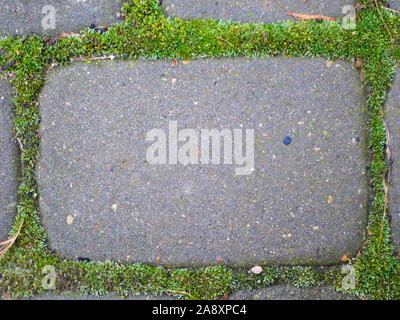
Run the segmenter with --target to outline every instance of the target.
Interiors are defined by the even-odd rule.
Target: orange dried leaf
[[[358,69],[359,69],[363,68],[363,64],[361,59],[357,57],[356,56],[354,63],[354,67]]]
[[[325,20],[336,21],[336,19],[326,16],[320,15],[316,15],[302,14],[288,11],[288,12],[285,13],[287,14],[296,18],[296,19],[300,21],[307,20]]]
[[[61,38],[68,38],[75,37],[79,37],[83,36],[81,34],[70,32],[72,33],[60,33],[62,34],[58,37]]]

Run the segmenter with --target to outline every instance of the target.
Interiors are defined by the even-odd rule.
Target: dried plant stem
[[[24,219],[22,219],[21,223],[17,232],[13,237],[5,241],[1,242],[0,243],[0,261],[6,253],[12,246],[18,237],[19,235],[24,222]]]
[[[391,33],[382,15],[381,11],[377,2],[377,0],[374,0],[376,6],[379,14],[383,23],[384,23],[386,29],[389,34],[390,38],[393,38]]]

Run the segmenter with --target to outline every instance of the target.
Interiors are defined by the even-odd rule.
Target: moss
[[[390,227],[385,213],[385,197],[383,179],[387,170],[385,159],[386,136],[383,107],[387,91],[391,83],[399,59],[400,27],[400,18],[388,10],[377,11],[375,1],[360,0],[359,5],[362,9],[357,15],[357,30],[343,30],[339,22],[281,22],[274,24],[244,24],[211,20],[183,21],[177,18],[165,18],[156,1],[138,0],[127,3],[123,9],[123,22],[113,26],[101,34],[93,30],[85,30],[77,37],[62,37],[46,41],[38,37],[0,39],[0,66],[13,65],[6,69],[14,89],[15,119],[15,132],[23,147],[21,160],[22,176],[18,193],[19,197],[18,214],[10,235],[15,234],[23,218],[24,225],[17,241],[0,263],[0,293],[18,297],[26,297],[45,292],[41,285],[43,266],[53,265],[57,273],[57,292],[76,291],[85,294],[104,295],[114,293],[119,295],[142,294],[167,294],[189,299],[213,299],[241,288],[259,288],[280,281],[300,287],[327,284],[340,288],[343,275],[340,266],[325,268],[295,266],[289,267],[265,266],[262,275],[254,275],[242,270],[236,270],[219,266],[196,269],[175,269],[137,264],[124,265],[112,262],[65,261],[47,249],[45,231],[40,221],[35,173],[35,166],[38,160],[40,137],[38,133],[39,120],[37,96],[44,83],[45,74],[51,64],[67,64],[77,58],[84,59],[112,55],[122,59],[134,59],[139,56],[156,59],[163,58],[190,59],[200,57],[268,57],[282,54],[300,56],[351,59],[357,57],[364,62],[363,74],[365,85],[371,89],[368,95],[368,124],[370,168],[374,199],[370,207],[367,239],[359,255],[349,262],[356,268],[357,285],[353,293],[378,299],[400,299],[400,263],[394,255],[390,239]]]

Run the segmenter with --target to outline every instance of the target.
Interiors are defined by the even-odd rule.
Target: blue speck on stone
[[[286,145],[289,145],[290,144],[292,140],[291,137],[287,136],[283,139],[283,143]]]

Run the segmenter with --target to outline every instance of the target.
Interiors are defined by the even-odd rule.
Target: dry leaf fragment
[[[79,37],[83,36],[81,34],[70,32],[72,33],[60,33],[62,34],[58,37],[61,38],[68,38],[75,37]]]
[[[357,57],[356,56],[354,63],[354,67],[358,69],[364,68],[363,67],[363,63],[361,59]]]
[[[327,16],[319,15],[315,15],[303,14],[287,11],[286,14],[294,17],[298,20],[300,21],[307,20],[325,20],[336,21],[336,19]]]
[[[346,254],[344,254],[341,259],[341,261],[345,262],[350,261],[350,260]]]
[[[330,204],[333,200],[332,196],[330,194],[328,197],[328,204]]]

